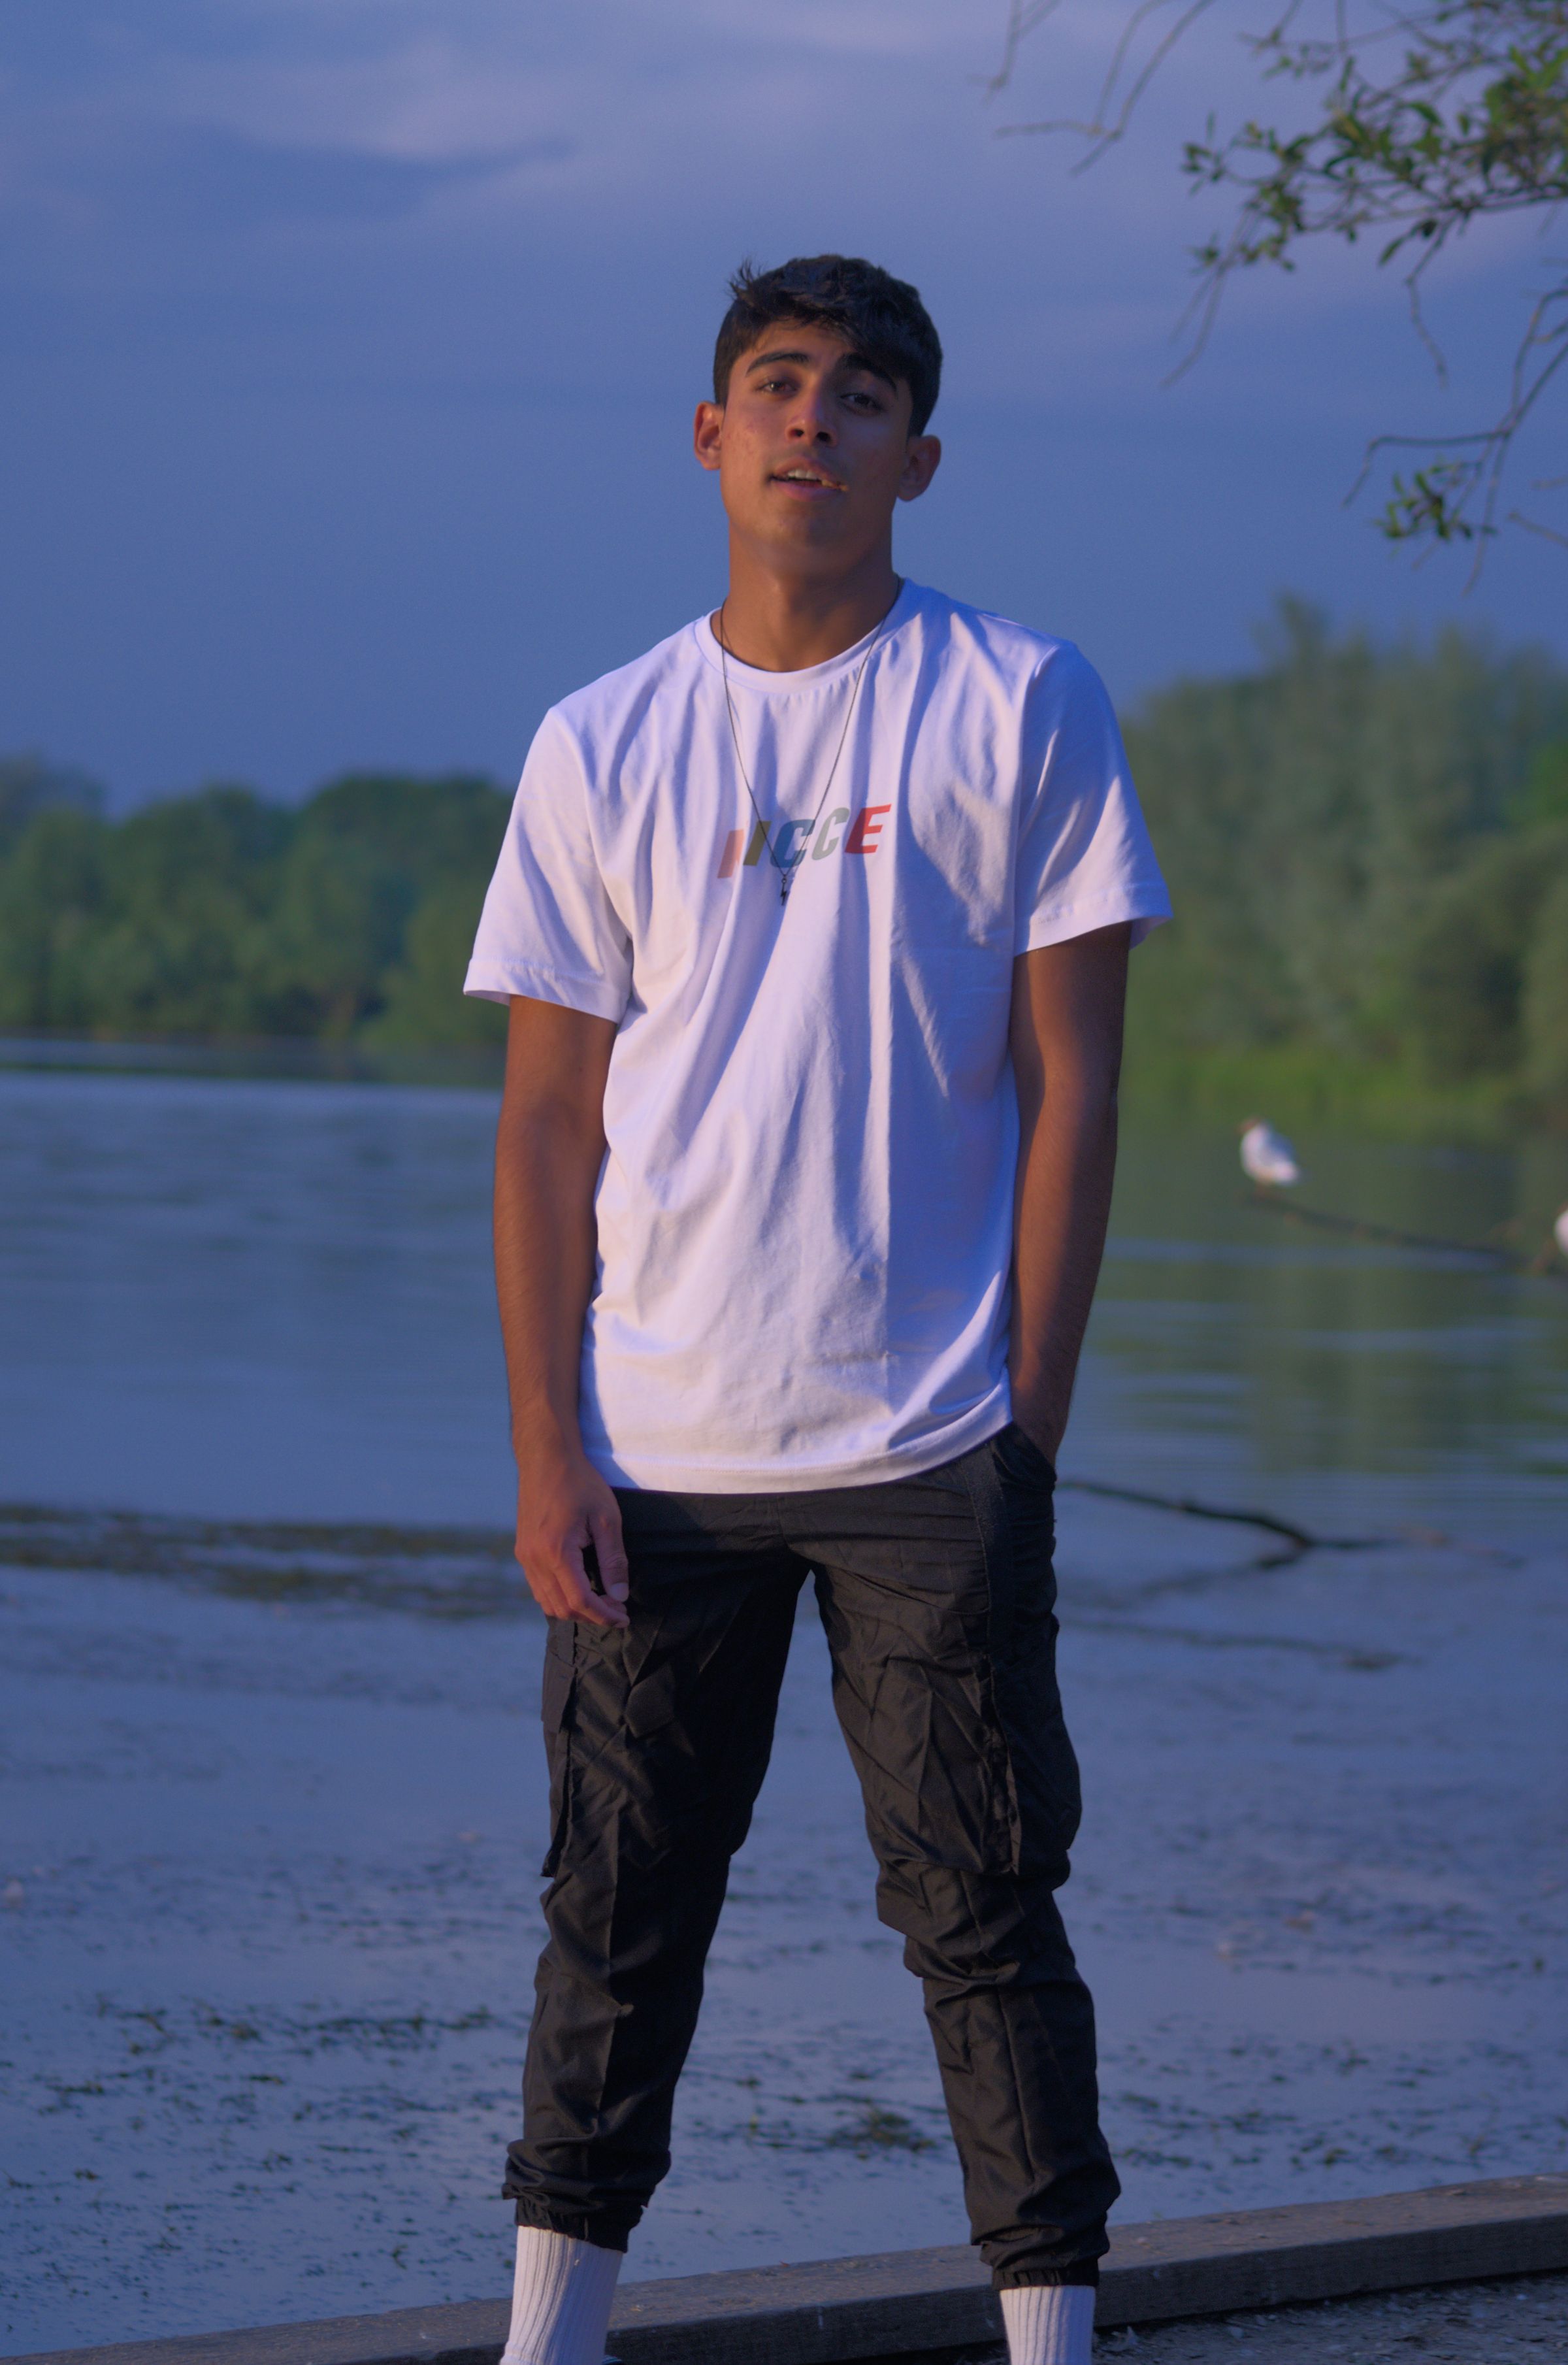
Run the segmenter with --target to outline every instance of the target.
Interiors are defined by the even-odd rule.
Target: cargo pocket
[[[551,1838],[540,1877],[553,1878],[560,1866],[570,1822],[572,1781],[571,1740],[577,1683],[577,1629],[572,1620],[551,1621],[543,1666],[542,1712],[550,1784]]]
[[[644,1741],[672,1724],[678,1712],[678,1698],[675,1665],[666,1657],[649,1668],[645,1666],[635,1677],[627,1695],[623,1716],[624,1730],[635,1740]]]

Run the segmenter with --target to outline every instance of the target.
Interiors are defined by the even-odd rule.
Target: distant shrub
[[[1527,1098],[1568,1118],[1568,673],[1540,652],[1504,653],[1451,630],[1426,647],[1332,633],[1315,610],[1286,600],[1265,637],[1259,667],[1232,678],[1179,680],[1150,696],[1128,718],[1128,748],[1178,915],[1134,962],[1130,1039],[1134,1075],[1238,1074],[1258,1059],[1317,1084],[1383,1074],[1406,1086]],[[111,824],[94,784],[30,757],[0,760],[0,1026],[136,1033],[299,1034],[416,1048],[499,1041],[505,1014],[461,997],[462,973],[510,805],[502,790],[476,776],[344,775],[292,811],[228,785],[156,804]]]
[[[1335,640],[1315,611],[1284,602],[1258,670],[1228,679],[1179,682],[1148,699],[1127,725],[1133,768],[1173,894],[1176,918],[1134,963],[1132,1042],[1143,1063],[1275,1048],[1420,1071],[1436,1082],[1490,1075],[1539,1093],[1558,1053],[1557,880],[1568,869],[1568,674],[1540,653],[1495,654],[1484,642],[1450,631],[1428,648],[1380,646],[1360,633]]]
[[[0,857],[7,851],[34,819],[46,811],[62,809],[86,814],[100,813],[105,801],[102,786],[77,770],[51,766],[39,755],[33,753],[0,757]]]
[[[465,1003],[460,992],[469,937],[504,828],[510,800],[484,779],[356,776],[333,783],[297,811],[268,802],[246,789],[224,785],[149,805],[113,825],[92,816],[90,799],[37,794],[0,861],[0,1026],[121,1034],[305,1035],[344,1038],[385,1025],[386,1039],[419,1044],[497,1040],[503,1014]]]
[[[1531,945],[1523,968],[1522,1022],[1524,1082],[1533,1096],[1560,1117],[1568,1117],[1568,867],[1566,863],[1539,905]]]

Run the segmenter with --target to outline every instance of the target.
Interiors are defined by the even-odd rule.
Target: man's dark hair
[[[792,260],[764,273],[745,263],[730,281],[733,300],[719,331],[714,357],[714,399],[723,404],[734,364],[773,322],[793,320],[829,327],[843,336],[858,357],[880,375],[908,383],[912,397],[911,433],[923,432],[937,400],[942,363],[940,342],[916,288],[863,259],[828,254]]]

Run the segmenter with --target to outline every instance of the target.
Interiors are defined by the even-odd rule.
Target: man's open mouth
[[[841,483],[819,470],[804,465],[797,465],[773,472],[771,481],[812,486],[841,493],[845,488]]]

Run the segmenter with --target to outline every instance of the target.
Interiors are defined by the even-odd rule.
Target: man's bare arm
[[[1021,1136],[1015,1209],[1011,1364],[1014,1418],[1054,1463],[1066,1426],[1074,1377],[1103,1255],[1116,1154],[1117,1097],[1130,926],[1122,924],[1024,955],[1014,964],[1011,1048],[1019,1102]]]
[[[626,1626],[627,1576],[620,1513],[612,1490],[584,1456],[577,1421],[582,1332],[597,1261],[594,1197],[604,1149],[603,1095],[615,1026],[607,1019],[525,998],[511,998],[506,1078],[497,1143],[494,1254],[520,1484],[516,1553],[535,1598],[546,1614],[602,1627]],[[593,1546],[603,1592],[595,1591],[584,1568],[584,1548]]]

